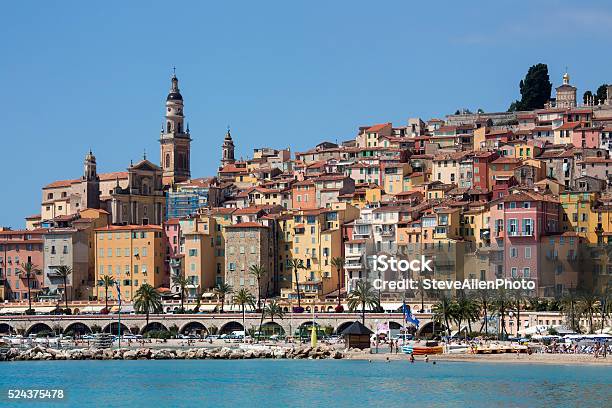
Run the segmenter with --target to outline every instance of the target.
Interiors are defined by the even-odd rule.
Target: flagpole
[[[120,350],[121,346],[121,300],[120,285],[119,281],[117,281],[117,285],[118,301],[119,305],[118,306],[118,347]]]

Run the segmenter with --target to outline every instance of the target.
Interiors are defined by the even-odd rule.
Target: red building
[[[481,151],[475,153],[473,161],[473,188],[478,189],[489,191],[491,187],[489,184],[489,165],[492,161],[496,160],[499,156],[497,152]]]

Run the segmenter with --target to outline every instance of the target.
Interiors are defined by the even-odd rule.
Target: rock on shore
[[[27,361],[50,360],[157,360],[180,359],[257,359],[261,358],[274,359],[341,359],[345,356],[343,352],[327,346],[322,345],[314,348],[305,346],[294,348],[278,347],[263,349],[233,349],[225,347],[218,348],[166,349],[145,348],[133,349],[81,349],[59,350],[37,346],[27,350],[9,349],[6,353],[0,354],[0,361]]]

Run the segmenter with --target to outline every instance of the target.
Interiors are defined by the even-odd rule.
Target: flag
[[[120,285],[118,281],[116,284],[116,285],[118,297],[119,308],[121,308],[121,298]]]
[[[414,325],[418,328],[420,323],[420,322],[417,318],[413,316],[411,311],[409,307],[404,302],[402,307],[404,315],[405,321]]]

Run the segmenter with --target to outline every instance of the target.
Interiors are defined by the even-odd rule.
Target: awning
[[[0,309],[0,314],[24,314],[27,309],[22,307],[6,307]]]
[[[135,311],[134,307],[131,305],[125,305],[121,307],[121,313],[131,313]],[[118,313],[119,311],[119,306],[112,306],[110,312],[113,313]]]
[[[45,306],[43,307],[33,307],[36,313],[49,313],[56,310],[58,308],[55,306]]]
[[[224,311],[231,311],[238,312],[242,312],[242,308],[240,304],[231,304],[229,305],[225,305],[224,307]],[[251,311],[255,309],[253,306],[249,305],[245,305],[245,311]]]
[[[386,311],[396,311],[402,307],[403,305],[403,303],[391,303],[381,302],[381,307]]]
[[[80,310],[81,313],[98,313],[102,311],[105,307],[106,306],[86,306],[81,309]]]
[[[216,294],[212,292],[207,292],[202,294],[202,298],[211,298],[216,296]]]

